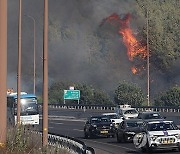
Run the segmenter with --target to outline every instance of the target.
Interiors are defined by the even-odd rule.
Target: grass
[[[69,150],[65,148],[59,148],[55,146],[52,146],[42,147],[42,137],[41,135],[36,133],[31,130],[24,127],[25,126],[20,126],[19,128],[13,127],[14,128],[9,128],[7,132],[7,139],[6,146],[0,148],[0,154],[68,154],[73,153]]]

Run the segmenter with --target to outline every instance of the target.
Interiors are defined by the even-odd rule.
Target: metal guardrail
[[[82,104],[81,106],[81,104],[75,105],[70,105],[62,104],[64,105],[58,104],[49,104],[47,105],[51,108],[55,108],[70,109],[75,109],[90,110],[115,110],[116,106],[114,105],[115,106],[109,105],[86,105]],[[180,112],[180,107],[165,107],[149,106],[144,106],[142,107],[133,107],[135,108],[139,111],[149,111],[147,110],[162,112]]]
[[[67,136],[56,134],[50,133],[52,134],[48,134],[48,144],[59,148],[63,148],[62,147],[67,149],[73,152],[73,153],[82,154],[95,154],[95,150],[91,147],[89,147],[82,141],[75,138],[74,138]],[[42,135],[42,132],[36,132],[41,135]]]

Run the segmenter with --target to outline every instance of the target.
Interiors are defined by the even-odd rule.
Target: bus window
[[[7,100],[7,107],[11,108],[15,107],[13,106],[14,102],[14,99],[10,97],[8,97]]]

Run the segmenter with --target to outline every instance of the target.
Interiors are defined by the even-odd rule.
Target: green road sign
[[[79,100],[80,98],[80,90],[64,90],[64,99],[66,99]]]

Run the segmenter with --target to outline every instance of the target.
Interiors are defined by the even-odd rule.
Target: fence
[[[70,109],[76,109],[91,110],[115,110],[116,106],[104,105],[82,105],[84,104],[80,105],[82,104],[77,105],[79,104],[75,105],[69,105],[63,104],[65,105],[57,104],[49,104],[50,109],[51,108],[55,108]],[[139,111],[149,111],[147,110],[162,112],[180,112],[180,107],[165,107],[149,106],[144,106],[142,107],[133,107],[135,108]]]

